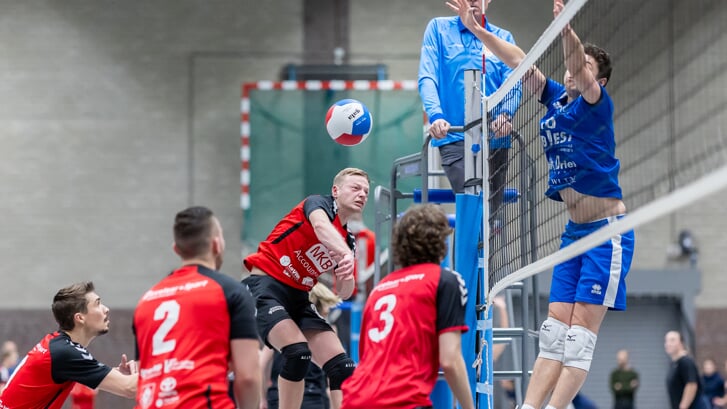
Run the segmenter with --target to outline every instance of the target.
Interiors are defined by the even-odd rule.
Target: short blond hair
[[[350,168],[345,168],[340,171],[336,175],[333,180],[333,185],[338,185],[342,182],[345,177],[352,176],[361,176],[366,178],[367,182],[370,182],[369,175],[363,170],[358,168],[348,167]]]
[[[309,294],[309,301],[314,304],[319,311],[323,310],[323,307],[327,307],[331,308],[334,307],[342,302],[342,299],[332,292],[328,287],[321,283],[317,283],[311,290]]]

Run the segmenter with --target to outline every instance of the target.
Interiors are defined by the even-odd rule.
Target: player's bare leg
[[[268,342],[274,346],[278,351],[282,351],[283,347],[307,341],[295,322],[290,319],[285,319],[276,324],[269,333],[268,338]],[[305,389],[304,379],[296,382],[291,381],[278,376],[279,404],[279,409],[300,409],[302,402]]]
[[[589,371],[572,366],[564,366],[556,384],[549,404],[556,408],[565,408],[573,399],[584,383]],[[608,308],[602,305],[597,305],[578,302],[573,307],[571,323],[571,327],[583,327],[595,335],[597,335]]]
[[[543,358],[537,358],[534,365],[533,374],[529,382],[524,403],[535,408],[540,408],[542,404],[555,386],[562,368],[562,362]]]
[[[325,364],[338,355],[345,353],[345,351],[338,336],[333,331],[305,331],[305,336],[308,340],[309,345],[313,356],[313,360],[319,367],[323,368]],[[342,402],[342,393],[340,389],[335,390],[331,388],[331,409],[340,409]]]
[[[540,408],[555,387],[563,367],[562,362],[562,358],[558,360],[538,357],[535,362],[533,370],[533,374],[529,382],[524,403],[525,407]],[[566,327],[570,327],[571,318],[574,304],[558,302],[551,302],[549,305],[548,317],[551,317],[561,322]]]

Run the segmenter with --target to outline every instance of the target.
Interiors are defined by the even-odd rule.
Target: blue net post
[[[350,330],[351,330],[350,347],[349,356],[355,363],[359,363],[359,346],[360,334],[362,319],[363,302],[357,299],[351,303]]]
[[[482,361],[482,368],[480,372],[480,378],[477,384],[476,391],[481,396],[477,404],[478,409],[492,409],[494,404],[493,399],[493,381],[494,383],[493,368],[494,363],[493,356],[493,312],[491,307],[488,309],[486,318],[478,323],[479,330],[484,332],[484,345],[481,346],[482,353],[481,357]]]
[[[478,244],[480,239],[483,213],[482,204],[482,195],[457,194],[456,201],[457,228],[455,230],[455,267],[462,277],[468,290],[468,295],[465,313],[465,321],[470,330],[462,334],[462,347],[463,357],[468,370],[471,391],[475,393],[477,381],[477,374],[475,369],[472,365],[476,360],[477,328],[477,296],[480,291],[480,270],[478,252]]]

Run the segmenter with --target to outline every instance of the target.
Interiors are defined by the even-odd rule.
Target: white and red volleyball
[[[326,115],[326,128],[328,133],[335,142],[345,146],[353,146],[362,143],[368,136],[372,128],[372,119],[371,114],[367,107],[360,101],[353,99],[343,99],[333,104],[329,109]]]

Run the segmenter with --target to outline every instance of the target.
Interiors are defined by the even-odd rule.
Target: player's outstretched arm
[[[234,374],[234,391],[237,401],[239,409],[259,409],[259,400],[262,381],[261,382],[262,373],[259,355],[259,341],[255,339],[232,339],[230,343],[232,366]]]
[[[353,256],[352,251],[348,246],[344,239],[334,226],[323,209],[316,209],[309,214],[308,218],[312,226],[319,241],[326,246],[335,262],[340,263],[343,258],[347,256]]]
[[[474,409],[473,396],[469,386],[467,371],[462,355],[461,348],[461,331],[448,331],[439,335],[439,363],[443,370],[445,378],[455,397],[463,409]]]
[[[579,92],[588,103],[593,104],[599,101],[601,94],[601,86],[586,65],[586,56],[583,45],[576,33],[568,23],[561,33],[566,68],[573,78]],[[564,8],[563,0],[554,0],[554,17],[557,17]]]
[[[516,45],[500,38],[494,34],[488,31],[475,20],[472,8],[469,4],[467,0],[451,0],[446,3],[448,7],[457,13],[465,26],[497,56],[501,60],[509,67],[513,69],[520,65],[526,54],[523,50]],[[534,65],[523,78],[523,85],[526,90],[533,94],[540,95],[545,84],[545,77]]]
[[[135,398],[138,380],[138,374],[124,374],[117,369],[112,369],[98,386],[98,388],[116,395],[131,399]]]

